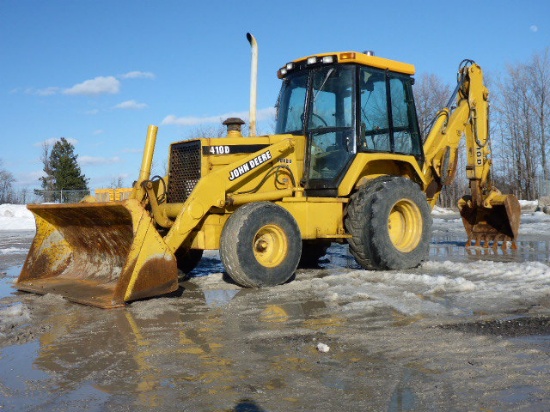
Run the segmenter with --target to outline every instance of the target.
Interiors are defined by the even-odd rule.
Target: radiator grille
[[[169,179],[167,191],[167,203],[184,203],[193,190],[195,186],[201,177],[201,144],[199,140],[187,142],[174,144],[171,145],[169,172]]]

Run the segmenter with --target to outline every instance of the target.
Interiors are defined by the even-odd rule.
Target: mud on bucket
[[[93,203],[34,205],[27,206],[35,216],[37,232],[15,287],[20,290],[41,294],[55,293],[75,302],[105,308],[123,306],[125,302],[170,293],[178,288],[177,266],[175,258],[158,233],[149,215],[135,199],[113,203]]]
[[[516,242],[519,230],[521,209],[518,199],[513,195],[499,195],[490,198],[488,207],[475,205],[470,196],[465,196],[459,201],[458,205],[465,229],[468,236],[468,240],[466,246],[471,246],[473,240],[479,246],[489,247],[490,243],[495,248],[501,241],[501,245],[505,250],[508,241],[512,241],[512,247],[516,248]]]

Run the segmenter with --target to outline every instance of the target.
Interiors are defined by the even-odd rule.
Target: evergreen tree
[[[43,158],[45,176],[40,178],[42,182],[42,186],[45,191],[51,190],[60,191],[76,190],[89,191],[88,186],[88,180],[82,173],[77,160],[78,156],[74,152],[74,146],[63,137],[55,143],[49,155]],[[53,200],[58,200],[60,196],[56,194]]]

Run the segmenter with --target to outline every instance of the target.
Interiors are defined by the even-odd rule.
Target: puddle
[[[11,392],[20,392],[27,389],[26,381],[37,381],[45,379],[50,376],[33,366],[33,362],[40,350],[40,342],[36,340],[25,344],[10,346],[3,349],[0,353],[0,378],[2,382],[2,386]]]
[[[520,241],[517,242],[517,249],[508,248],[503,250],[501,247],[493,248],[491,247],[487,248],[475,246],[466,248],[466,241],[458,236],[434,236],[430,245],[430,260],[444,261],[449,260],[456,262],[466,262],[470,261],[483,260],[503,262],[521,262],[536,261],[546,263],[550,262],[550,240],[534,241],[530,240]]]
[[[92,383],[86,382],[70,391],[62,391],[55,383],[52,376],[36,366],[35,360],[42,350],[39,339],[25,344],[9,346],[0,352],[0,409],[11,410],[33,410],[36,405],[40,404],[47,405],[47,410],[72,410],[71,406],[82,405],[81,399],[86,399],[87,410],[98,410],[108,399],[110,395],[95,388]]]
[[[469,333],[485,335],[491,335],[507,337],[541,337],[545,338],[547,342],[550,342],[550,317],[539,316],[541,317],[520,317],[508,319],[503,319],[484,321],[441,326],[444,329],[451,329]]]
[[[18,278],[22,268],[22,264],[17,266],[10,267],[4,271],[2,271],[2,278],[0,278],[0,299],[10,296],[13,293],[17,291],[13,286],[16,279]]]
[[[210,307],[222,307],[227,305],[241,290],[204,290],[203,292],[206,304]]]

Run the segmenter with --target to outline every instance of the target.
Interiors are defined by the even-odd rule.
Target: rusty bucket
[[[476,205],[470,196],[464,196],[459,202],[460,213],[468,236],[468,240],[466,246],[471,246],[474,240],[476,246],[490,247],[488,246],[496,247],[500,244],[502,248],[507,249],[507,242],[512,242],[512,248],[517,248],[516,243],[518,235],[520,223],[521,208],[518,199],[513,195],[506,195],[498,194],[485,201],[482,205]]]
[[[105,308],[123,306],[125,302],[169,293],[178,289],[178,275],[175,257],[158,233],[150,217],[137,200],[131,199],[123,202],[31,205],[27,206],[35,216],[37,231],[20,275],[15,285],[16,289],[41,294],[56,294],[75,302]]]

